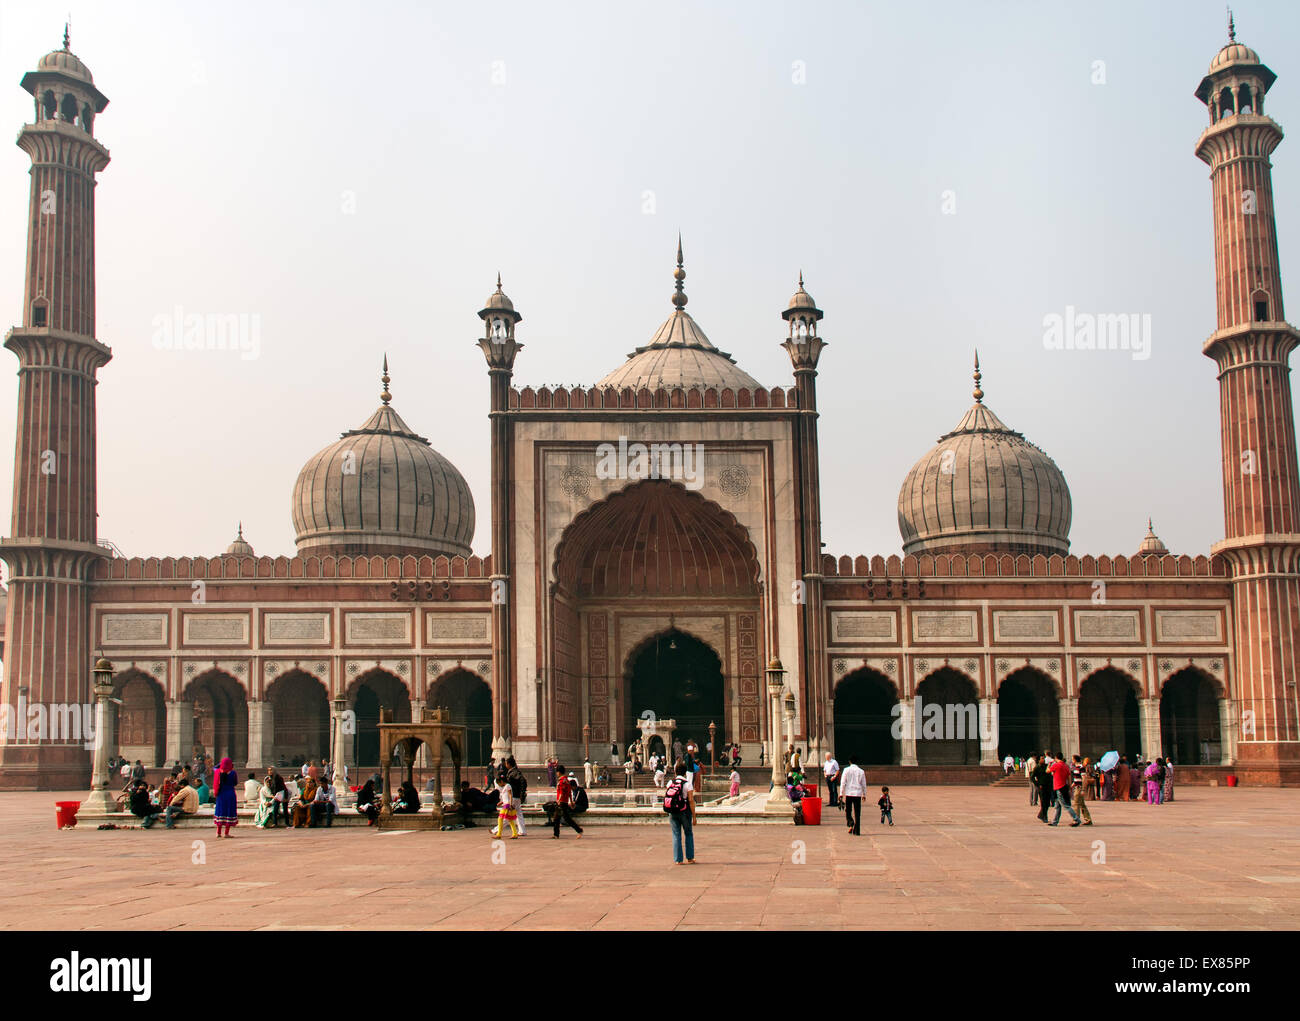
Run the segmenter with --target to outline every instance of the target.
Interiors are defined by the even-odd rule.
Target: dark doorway
[[[836,685],[834,702],[834,754],[843,767],[854,756],[860,765],[889,765],[900,763],[901,742],[893,737],[892,728],[898,717],[893,711],[898,701],[895,686],[882,675],[866,668],[848,675]]]
[[[291,765],[300,765],[305,759],[315,763],[330,756],[330,717],[327,693],[323,683],[305,671],[294,669],[280,676],[267,687],[267,698],[273,709],[273,739],[272,762],[283,756]]]
[[[446,707],[450,712],[450,722],[466,727],[465,767],[479,767],[487,765],[491,757],[492,700],[490,687],[482,678],[464,669],[457,669],[442,677],[430,688],[426,703],[431,707]]]
[[[1164,685],[1160,703],[1162,754],[1171,757],[1176,764],[1218,764],[1221,760],[1221,747],[1219,702],[1215,684],[1195,669],[1187,668],[1173,675]]]
[[[704,642],[677,629],[671,629],[645,642],[629,661],[627,708],[624,721],[624,745],[640,738],[637,721],[652,712],[657,719],[676,719],[674,738],[684,746],[693,739],[706,758],[705,749],[710,739],[709,724],[716,724],[716,740],[720,746],[725,740],[726,725],[723,677],[719,655]]]
[[[245,763],[247,756],[247,729],[248,723],[247,704],[243,688],[233,677],[219,670],[211,670],[196,678],[186,690],[193,707],[195,750],[212,756],[215,763],[228,756],[236,763]]]
[[[981,756],[978,689],[969,678],[946,666],[930,675],[918,685],[916,693],[920,700],[917,724],[918,732],[916,751],[918,765],[979,765]]]
[[[1113,750],[1128,756],[1131,763],[1142,752],[1137,699],[1133,680],[1112,668],[1106,668],[1088,677],[1080,686],[1078,703],[1080,746],[1079,753],[1095,761],[1106,752]],[[1073,749],[1058,749],[1066,756],[1073,754]]]
[[[376,669],[363,674],[354,685],[354,708],[356,725],[354,763],[359,769],[371,769],[379,767],[379,737],[378,726],[381,708],[393,710],[393,722],[411,722],[411,711],[408,691],[404,683],[385,671]]]
[[[1060,742],[1059,705],[1055,686],[1047,677],[1030,668],[1023,668],[1014,672],[1004,679],[1000,687],[998,700],[999,760],[1010,754],[1013,758],[1026,758],[1054,748]]]

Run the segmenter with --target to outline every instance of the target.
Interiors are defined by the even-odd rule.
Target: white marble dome
[[[977,379],[976,402],[953,430],[941,437],[937,445],[916,463],[904,480],[898,499],[898,519],[905,554],[951,552],[1068,553],[1072,500],[1063,473],[1045,452],[1005,425],[983,402]]]
[[[292,514],[299,553],[411,553],[469,556],[475,527],[475,506],[468,486],[457,467],[431,447],[427,439],[414,433],[390,405],[386,374],[382,406],[359,428],[348,431],[305,463],[292,490]]]

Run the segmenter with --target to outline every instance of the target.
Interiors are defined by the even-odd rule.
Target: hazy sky
[[[970,406],[972,348],[980,348],[987,405],[1057,460],[1073,492],[1073,553],[1133,553],[1150,516],[1174,552],[1204,553],[1223,534],[1217,381],[1201,344],[1215,328],[1210,183],[1192,149],[1209,116],[1192,94],[1227,34],[1221,0],[1157,3],[496,3],[81,3],[72,7],[72,46],[111,101],[95,131],[114,156],[97,189],[98,336],[115,354],[99,377],[99,533],[131,555],[211,555],[225,549],[239,520],[259,554],[293,553],[290,492],[301,464],[378,406],[381,353],[389,353],[395,408],[465,473],[478,505],[477,553],[489,553],[488,383],[477,315],[499,271],[523,318],[517,383],[593,383],[649,338],[669,313],[676,234],[684,235],[690,310],[712,341],[769,386],[792,382],[780,316],[801,270],[825,316],[820,385],[824,540],[832,553],[897,553],[896,495],[905,473]],[[2,2],[0,24],[0,124],[14,137],[33,109],[18,79],[60,41],[68,3]],[[1238,34],[1279,76],[1265,109],[1285,127],[1300,127],[1300,5],[1246,1],[1236,8]],[[6,144],[0,163],[0,324],[20,323],[29,178],[27,155]],[[1046,350],[1044,316],[1077,311],[1150,315],[1151,354]],[[156,349],[156,320],[182,312],[256,316],[259,355]],[[1293,301],[1300,301],[1300,142],[1292,137],[1273,156],[1283,278]],[[0,450],[12,451],[17,377],[0,374]],[[0,472],[0,514],[8,530],[11,472]]]

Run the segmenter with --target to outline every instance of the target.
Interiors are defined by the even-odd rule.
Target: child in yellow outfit
[[[498,814],[498,821],[496,829],[490,832],[490,836],[495,839],[501,838],[504,834],[505,823],[508,823],[512,833],[511,839],[518,839],[519,833],[516,822],[517,814],[512,798],[512,792],[510,786],[502,779],[497,779],[496,788],[499,795]]]

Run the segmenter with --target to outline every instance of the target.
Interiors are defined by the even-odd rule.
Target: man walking
[[[823,764],[823,776],[827,785],[828,795],[828,804],[839,807],[838,791],[840,768],[838,763],[829,751],[825,753],[825,760]]]
[[[840,783],[840,795],[844,802],[847,828],[852,835],[860,835],[861,806],[862,800],[866,793],[866,776],[864,770],[856,764],[856,756],[850,756],[850,764],[843,772]]]
[[[556,762],[556,771],[559,777],[556,789],[556,798],[557,804],[552,818],[554,839],[558,839],[560,835],[560,827],[562,822],[575,830],[579,838],[584,834],[582,828],[575,823],[571,815],[574,783],[568,778],[562,765]]]
[[[1069,768],[1061,755],[1053,757],[1050,768],[1052,780],[1054,802],[1056,810],[1055,815],[1049,826],[1057,826],[1061,816],[1062,809],[1066,810],[1074,820],[1071,824],[1072,828],[1082,825],[1078,815],[1069,802]]]
[[[1031,775],[1031,783],[1036,794],[1036,803],[1040,806],[1036,818],[1045,823],[1049,822],[1047,816],[1052,796],[1052,776],[1049,770],[1050,753],[1044,753],[1042,757],[1036,764]]]
[[[1092,825],[1092,820],[1085,802],[1084,771],[1080,755],[1074,754],[1070,768],[1071,794],[1076,817],[1082,819],[1083,825]]]

